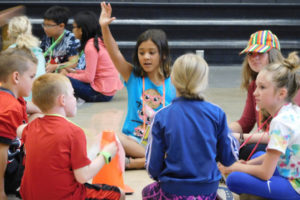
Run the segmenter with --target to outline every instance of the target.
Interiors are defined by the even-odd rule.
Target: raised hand
[[[105,2],[101,2],[101,12],[100,16],[99,21],[100,26],[105,26],[109,25],[112,21],[116,19],[115,17],[111,17],[112,9],[110,4],[108,3],[106,4]]]

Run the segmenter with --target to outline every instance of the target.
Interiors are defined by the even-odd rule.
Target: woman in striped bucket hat
[[[261,121],[265,120],[268,114],[266,113],[264,114],[256,109],[256,105],[255,98],[253,94],[256,88],[255,81],[259,71],[264,67],[269,64],[283,60],[283,57],[280,51],[280,44],[278,39],[276,35],[269,30],[261,30],[252,34],[246,48],[239,53],[242,54],[246,54],[243,64],[242,77],[242,81],[241,88],[248,91],[246,102],[243,113],[241,117],[238,121],[232,122],[229,126],[233,132],[235,136],[239,140],[241,144],[248,139],[251,131],[257,122],[257,127],[264,125]],[[250,143],[240,148],[240,159],[246,160],[249,156],[254,147],[261,136],[261,134],[254,134],[251,138],[247,143]],[[265,151],[266,145],[268,141],[267,133],[254,152],[259,151]],[[261,129],[263,130],[267,127],[265,126]]]

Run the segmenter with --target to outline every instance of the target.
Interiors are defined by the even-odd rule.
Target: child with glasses
[[[46,11],[44,15],[44,20],[42,26],[46,34],[42,40],[41,47],[44,52],[44,54],[46,61],[46,72],[59,72],[63,68],[74,68],[77,66],[78,54],[77,49],[80,45],[80,41],[76,39],[73,33],[66,29],[70,12],[67,8],[59,6],[53,6]]]

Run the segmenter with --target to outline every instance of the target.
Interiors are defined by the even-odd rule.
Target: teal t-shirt
[[[125,84],[128,94],[128,104],[127,115],[123,127],[122,132],[127,135],[133,137],[137,142],[141,141],[143,134],[143,122],[144,120],[142,95],[143,91],[143,78],[137,76],[132,72],[129,79]],[[145,113],[145,121],[147,125],[150,125],[152,119],[155,112],[163,107],[163,88],[164,88],[163,84],[158,86],[153,83],[148,77],[145,77],[145,87],[144,96],[145,102],[144,100],[145,106],[144,105]],[[176,91],[173,85],[172,85],[170,77],[164,80],[165,86],[165,107],[174,99],[176,95]]]

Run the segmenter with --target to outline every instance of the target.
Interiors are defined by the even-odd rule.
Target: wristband
[[[102,151],[98,153],[99,156],[99,154],[103,155],[104,159],[106,164],[109,164],[111,161],[111,154],[107,152],[103,151]]]

